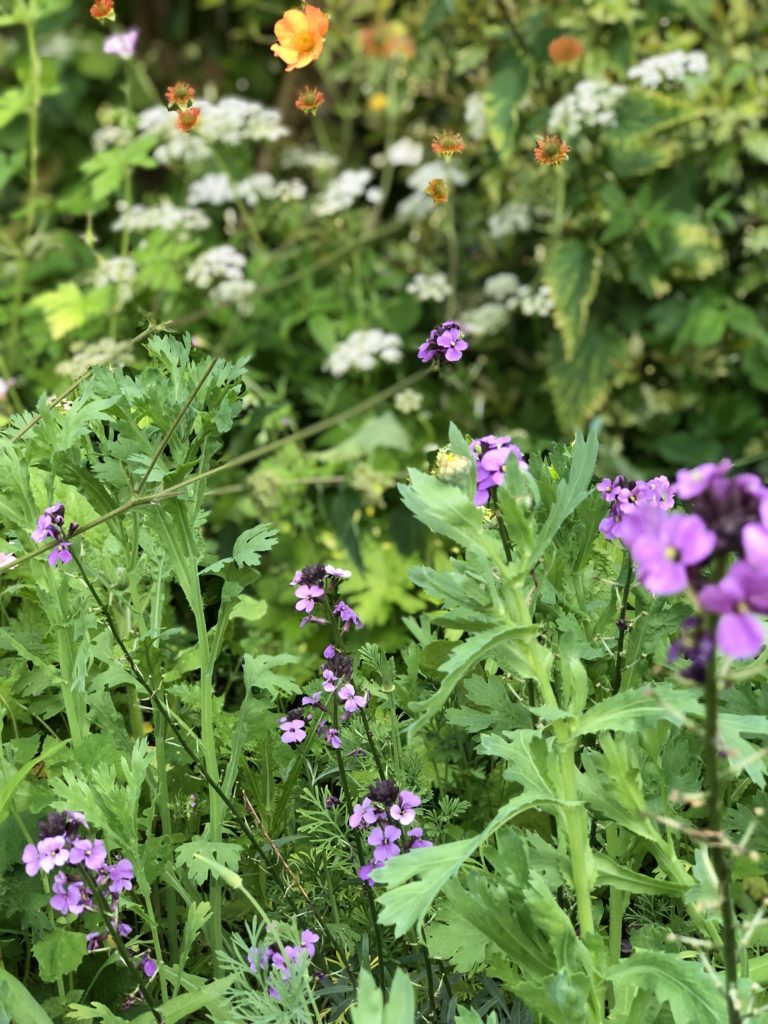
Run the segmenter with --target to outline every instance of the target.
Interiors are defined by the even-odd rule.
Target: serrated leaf
[[[621,692],[610,696],[589,708],[580,718],[574,735],[586,735],[608,730],[619,732],[633,732],[642,726],[647,726],[662,720],[680,724],[685,716],[697,713],[700,709],[700,695],[698,690],[678,687],[673,683],[665,683]]]
[[[199,886],[203,885],[208,878],[211,868],[198,857],[205,857],[218,863],[230,870],[236,872],[238,868],[240,857],[243,851],[241,847],[233,843],[219,842],[212,842],[201,839],[181,844],[177,849],[176,860],[177,867],[186,867],[190,880]]]
[[[607,977],[613,984],[617,999],[623,997],[630,1006],[637,990],[651,992],[659,1002],[668,1003],[675,1024],[721,1024],[728,1018],[724,997],[698,960],[683,960],[675,955],[648,950],[640,950],[630,957],[622,960],[608,970]]]
[[[40,978],[46,982],[52,982],[77,969],[87,953],[85,932],[75,932],[56,925],[52,930],[34,944],[32,948],[39,965]]]
[[[55,289],[43,292],[31,300],[30,305],[40,310],[44,318],[51,337],[55,342],[83,325],[86,320],[86,309],[85,298],[79,286],[73,280],[60,283]]]
[[[255,567],[261,564],[261,554],[271,549],[278,541],[278,532],[270,524],[261,524],[242,533],[235,542],[233,549],[233,559],[238,566],[248,566]]]
[[[561,335],[565,362],[572,362],[586,329],[591,305],[599,286],[604,252],[597,246],[577,238],[569,238],[557,242],[549,252],[544,266],[543,277],[551,291],[554,304],[554,322]]]

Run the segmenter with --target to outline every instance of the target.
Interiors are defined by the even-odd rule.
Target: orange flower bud
[[[573,61],[581,57],[584,51],[583,45],[578,38],[573,36],[564,34],[551,40],[547,48],[550,59],[556,63],[565,63]]]
[[[441,205],[448,202],[449,194],[448,183],[443,179],[437,178],[431,180],[425,188],[425,192],[433,201],[437,205]]]
[[[188,83],[182,81],[178,81],[173,85],[169,86],[166,91],[165,95],[169,109],[175,106],[180,110],[184,110],[190,107],[194,100],[196,95],[196,89]]]
[[[533,151],[534,157],[539,164],[545,166],[558,165],[567,160],[570,147],[562,140],[560,136],[556,135],[546,135],[536,138],[536,146]]]
[[[183,109],[179,109],[177,116],[176,126],[181,131],[186,133],[196,127],[201,113],[200,108],[194,107]]]
[[[301,9],[291,9],[284,12],[283,17],[275,23],[274,30],[278,42],[271,46],[271,51],[286,64],[286,72],[307,66],[321,55],[329,25],[329,17],[320,8],[308,3]]]
[[[435,154],[448,160],[455,154],[463,152],[465,147],[462,135],[458,132],[448,130],[444,130],[434,135],[431,146],[432,150]]]
[[[295,103],[295,107],[306,114],[316,115],[318,109],[325,101],[325,97],[322,91],[315,87],[309,86],[305,86],[298,94]]]
[[[99,21],[114,21],[116,17],[114,9],[114,0],[95,0],[90,9],[90,15],[95,19]]]

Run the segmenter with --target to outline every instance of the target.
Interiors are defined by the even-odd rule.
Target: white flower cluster
[[[403,357],[403,341],[400,335],[377,328],[355,330],[331,352],[323,365],[323,370],[337,378],[345,376],[351,371],[369,371],[374,369],[379,361],[389,364],[399,363]]]
[[[247,315],[251,310],[250,301],[257,290],[255,283],[245,278],[245,267],[248,259],[232,245],[224,244],[207,249],[198,254],[190,264],[185,275],[187,281],[196,287],[208,291],[208,296],[214,306],[233,306],[240,315]]]
[[[263,200],[295,201],[305,199],[308,190],[305,182],[298,178],[293,178],[282,181],[277,180],[268,172],[256,172],[236,182],[232,181],[226,172],[209,172],[191,183],[188,189],[186,200],[189,206],[223,206],[233,203],[239,198],[249,207],[253,207]]]
[[[518,312],[526,317],[547,317],[551,315],[554,305],[549,287],[545,285],[535,286],[522,283],[514,272],[501,272],[487,277],[483,284],[483,291],[489,300],[474,308],[468,310],[461,316],[460,321],[470,337],[480,338],[500,333],[509,323],[514,312]]]
[[[443,271],[432,273],[416,273],[405,287],[405,291],[415,297],[419,302],[442,302],[452,294],[452,288],[447,276]]]
[[[647,58],[627,70],[627,80],[638,81],[642,87],[652,90],[658,90],[665,82],[679,82],[688,75],[705,75],[709,69],[709,60],[706,53],[701,50],[686,51],[679,49]]]
[[[396,394],[393,399],[393,404],[396,410],[403,415],[407,415],[416,413],[420,411],[423,405],[423,395],[419,392],[411,388],[405,388]]]
[[[177,206],[169,200],[163,199],[159,204],[152,206],[141,204],[127,205],[119,200],[116,205],[119,215],[110,227],[113,232],[125,230],[136,233],[143,233],[158,229],[185,235],[191,232],[207,230],[211,223],[210,218],[201,210],[183,206]]]
[[[56,373],[63,377],[72,378],[77,378],[93,366],[103,365],[116,366],[131,366],[134,361],[134,347],[133,342],[128,340],[120,341],[110,337],[103,337],[96,342],[75,341],[70,345],[70,356],[59,362],[55,367]]]
[[[549,132],[559,132],[569,141],[579,135],[587,127],[615,127],[618,123],[616,108],[619,102],[626,92],[626,86],[614,84],[603,80],[585,79],[576,84],[573,90],[565,95],[552,107],[547,128]]]
[[[293,145],[285,148],[280,154],[279,161],[281,169],[306,169],[321,173],[325,173],[335,170],[339,162],[339,158],[334,154],[313,147]]]
[[[374,176],[374,172],[369,168],[345,169],[328,183],[312,203],[312,213],[318,217],[326,217],[335,215],[354,206],[355,202],[364,195]]]
[[[198,254],[188,267],[185,277],[188,282],[201,289],[208,290],[216,280],[243,280],[247,260],[246,256],[230,244],[222,244],[208,249]]]
[[[234,146],[247,142],[276,141],[288,135],[290,131],[283,123],[279,112],[256,101],[237,96],[226,96],[215,102],[201,100],[196,104],[201,113],[198,125],[193,132],[181,132],[177,127],[177,114],[159,105],[147,108],[138,115],[137,122],[139,136],[158,135],[161,141],[152,154],[158,163],[164,166],[174,164],[195,164],[211,156],[211,144]]]
[[[90,142],[92,150],[97,153],[112,149],[120,148],[132,141],[133,136],[129,127],[113,124],[99,126],[92,134]]]
[[[384,161],[394,167],[416,167],[422,162],[424,155],[424,147],[422,143],[408,136],[403,136],[388,146],[384,152]]]
[[[498,240],[516,234],[530,231],[534,222],[532,207],[528,204],[514,201],[509,201],[495,211],[488,217],[486,222],[491,238]]]
[[[474,141],[483,141],[487,136],[487,120],[484,94],[480,92],[472,92],[466,96],[464,104],[464,118],[467,136]]]
[[[91,282],[95,285],[108,284],[116,286],[115,291],[115,300],[118,310],[123,308],[134,296],[134,285],[138,272],[137,264],[128,256],[115,256],[102,259],[97,268],[91,273]]]

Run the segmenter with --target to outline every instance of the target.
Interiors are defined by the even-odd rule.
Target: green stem
[[[722,828],[719,764],[721,752],[718,725],[718,685],[715,656],[708,663],[705,684],[705,703],[706,709],[704,747],[705,778],[707,793],[708,827],[711,837],[709,845],[710,856],[718,881],[720,911],[723,924],[722,950],[725,969],[726,997],[729,1024],[741,1024],[741,1016],[734,1000],[737,983],[737,944],[735,918],[731,890],[730,866],[724,846],[725,838]],[[715,625],[711,615],[703,627],[711,631]]]
[[[613,679],[613,692],[617,693],[620,688],[623,665],[622,660],[625,636],[627,631],[626,615],[633,577],[633,568],[631,558],[627,552],[624,556],[624,567],[626,574],[617,624],[618,632]]]
[[[26,219],[26,224],[28,235],[34,231],[39,184],[39,113],[42,99],[41,80],[42,68],[35,38],[35,23],[37,19],[37,0],[29,0],[24,24],[29,62],[29,86],[30,90],[29,105],[29,168]]]

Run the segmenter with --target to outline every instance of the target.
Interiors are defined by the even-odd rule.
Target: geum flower
[[[547,166],[559,165],[568,159],[570,147],[558,134],[546,134],[536,138],[536,145],[533,151],[534,158],[540,165]]]
[[[707,561],[717,546],[717,535],[707,527],[703,519],[696,514],[669,513],[657,506],[640,507],[633,515],[624,518],[617,528],[619,538],[629,549],[638,567],[638,576],[642,584],[652,593],[658,595],[670,595],[684,591],[689,583],[688,569]]]
[[[329,18],[321,9],[311,4],[306,4],[304,9],[290,9],[274,24],[274,32],[278,42],[271,46],[271,51],[286,64],[286,72],[304,67],[318,59],[322,52],[329,25]]]
[[[700,603],[703,609],[719,616],[715,631],[715,638],[718,648],[731,658],[748,658],[757,655],[764,645],[765,636],[763,623],[753,613],[768,614],[768,566],[758,570],[745,562],[736,562],[719,582],[703,587],[699,595]]]

